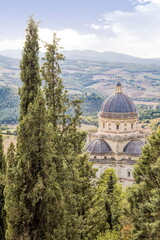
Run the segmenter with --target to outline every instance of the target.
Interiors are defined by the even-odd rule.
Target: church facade
[[[107,168],[114,168],[116,172],[117,176],[124,187],[132,185],[134,182],[133,173],[133,167],[139,157],[141,153],[141,150],[145,143],[146,139],[146,135],[139,131],[138,123],[139,119],[137,110],[132,100],[127,95],[123,93],[121,84],[119,81],[116,86],[116,92],[111,96],[103,102],[99,114],[99,126],[97,132],[88,132],[86,150],[90,156],[90,161],[94,163],[94,167],[98,169],[97,173],[97,177],[104,172]]]

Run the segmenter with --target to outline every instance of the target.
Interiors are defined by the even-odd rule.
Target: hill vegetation
[[[17,89],[6,86],[0,86],[0,124],[15,124],[18,122],[19,112],[19,97],[17,91]]]
[[[115,82],[120,79],[124,88],[124,91],[128,93],[132,97],[138,99],[148,99],[150,98],[159,99],[160,84],[160,68],[159,59],[141,59],[126,55],[122,54],[114,53],[99,53],[92,51],[69,51],[63,53],[66,54],[66,60],[61,64],[63,81],[65,88],[72,94],[79,94],[86,93],[95,92],[101,95],[107,96],[114,92]],[[0,55],[0,85],[7,85],[11,87],[19,87],[21,84],[19,76],[19,59],[10,58]]]

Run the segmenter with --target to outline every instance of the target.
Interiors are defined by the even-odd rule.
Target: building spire
[[[116,85],[116,94],[118,94],[122,93],[122,86],[120,80]]]

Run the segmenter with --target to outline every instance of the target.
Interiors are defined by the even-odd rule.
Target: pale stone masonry
[[[89,132],[87,139],[86,151],[90,153],[90,161],[94,163],[94,167],[98,169],[97,173],[97,177],[107,169],[110,168],[114,168],[118,177],[120,181],[124,187],[132,185],[134,182],[132,171],[133,173],[133,167],[139,157],[141,153],[141,149],[145,143],[146,139],[146,135],[144,133],[140,133],[138,125],[139,118],[138,113],[135,106],[133,102],[127,95],[123,93],[121,84],[119,81],[116,86],[116,92],[111,96],[103,102],[99,114],[99,126],[97,132]]]

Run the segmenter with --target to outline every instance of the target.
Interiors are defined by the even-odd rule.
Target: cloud
[[[87,49],[101,51],[99,52],[108,51],[121,52],[126,54],[130,54],[134,56],[150,58],[151,57],[160,57],[160,27],[160,0],[154,0],[150,1],[144,0],[136,0],[136,4],[132,12],[116,11],[110,12],[103,14],[101,18],[90,25],[90,29],[88,29],[89,34],[83,34],[79,32],[72,29],[65,29],[56,32],[61,39],[60,43],[64,49],[69,50],[76,49],[83,50]],[[52,31],[49,29],[40,29],[41,37],[47,41],[52,38]]]
[[[56,32],[58,37],[62,40],[60,40],[60,45],[66,50],[70,50],[77,49],[81,50],[88,49],[94,49],[95,45],[100,41],[99,37],[95,34],[80,34],[79,32],[72,29],[65,29],[58,31],[51,30],[46,28],[47,29],[40,29],[39,36],[40,34],[40,38],[47,42],[51,43],[52,41],[53,32]],[[42,50],[44,50],[43,48],[42,46]]]
[[[106,39],[107,46],[106,49],[107,51],[109,46],[111,51],[116,51],[134,55],[134,56],[149,57],[160,57],[160,27],[159,29],[160,21],[160,1],[153,0],[148,2],[144,0],[138,0],[139,4],[134,7],[134,12],[127,12],[119,11],[109,12],[103,15],[103,19],[97,25],[97,29],[103,30],[103,37],[107,36],[109,31],[111,37],[112,32],[112,37]],[[148,4],[140,4],[145,2]]]
[[[132,0],[134,1],[141,4],[147,3],[148,4],[153,4],[160,5],[160,1],[158,0]]]
[[[22,39],[14,40],[4,39],[6,40],[1,40],[0,43],[0,49],[1,51],[11,49],[15,50],[18,49],[22,49],[24,42],[24,40]]]
[[[52,41],[53,32],[57,32],[57,36],[61,38],[60,45],[66,50],[71,50],[75,49],[82,50],[94,50],[102,52],[107,51],[119,52],[132,55],[134,56],[150,58],[151,57],[160,57],[160,14],[160,0],[153,0],[149,1],[145,0],[132,0],[137,4],[133,6],[133,11],[131,12],[118,11],[108,12],[102,15],[100,19],[89,25],[87,23],[88,33],[86,34],[82,33],[73,29],[62,29],[58,31],[54,31],[56,29],[40,28],[39,33],[40,37],[43,41],[50,42]],[[24,41],[20,39],[21,40],[8,40],[0,41],[0,50],[9,49],[17,49],[22,47]],[[44,51],[44,47],[41,41],[42,51]]]

